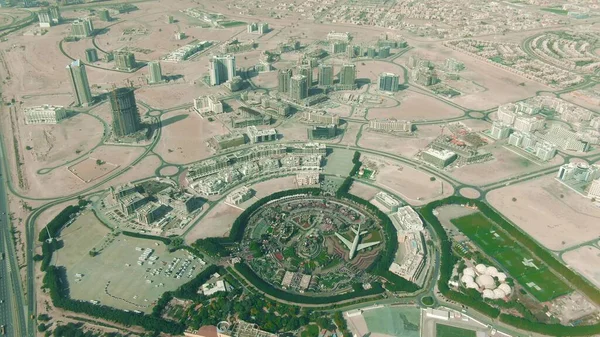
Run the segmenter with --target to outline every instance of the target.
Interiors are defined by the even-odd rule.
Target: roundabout
[[[376,277],[367,272],[383,248],[381,226],[376,216],[365,210],[342,200],[330,197],[310,197],[300,194],[270,201],[250,214],[240,247],[239,257],[261,278],[277,288],[296,293],[328,294],[344,292],[359,286],[368,289],[370,283],[376,281]]]

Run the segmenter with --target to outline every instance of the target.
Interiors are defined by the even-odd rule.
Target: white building
[[[413,232],[422,231],[424,228],[423,223],[421,219],[417,213],[411,206],[405,206],[398,209],[396,213],[391,216],[392,221],[398,232]]]
[[[388,131],[395,132],[393,131],[406,132],[412,132],[412,125],[411,121],[404,120],[390,119],[374,119],[369,121],[369,128],[375,130]]]
[[[209,65],[210,83],[212,86],[219,85],[228,81],[232,81],[236,75],[236,65],[235,56],[230,54],[214,56],[209,60]]]
[[[390,211],[395,212],[397,211],[401,204],[401,202],[396,199],[392,196],[385,192],[381,191],[377,193],[374,199],[385,207]]]
[[[535,154],[540,160],[547,161],[553,158],[556,154],[557,150],[555,145],[547,141],[542,141],[544,142],[538,142],[536,145],[535,150]]]
[[[554,144],[559,148],[563,150],[575,151],[580,152],[586,152],[589,148],[589,143],[581,141],[578,136],[576,132],[571,131],[561,126],[554,125],[546,134],[540,133],[535,134],[540,138],[546,140]]]
[[[194,100],[194,108],[197,112],[201,113],[210,112],[217,114],[223,113],[224,109],[223,108],[223,104],[221,100],[212,95],[206,96],[201,96],[195,99]]]
[[[227,196],[226,201],[227,203],[235,205],[238,205],[244,202],[252,197],[253,191],[249,188],[246,186],[242,186],[242,187],[232,192]]]
[[[585,163],[568,163],[562,165],[559,169],[557,175],[557,179],[564,181],[574,180],[578,182],[589,182],[594,180],[600,178],[600,165],[589,165]]]
[[[490,133],[492,138],[499,140],[502,139],[509,137],[510,133],[510,127],[509,125],[497,120],[493,122],[492,127]]]
[[[67,113],[63,106],[43,105],[41,106],[37,106],[25,108],[25,120],[26,124],[56,124],[67,117]]]
[[[586,195],[590,198],[594,198],[599,201],[600,197],[600,179],[595,179],[597,180],[592,181],[588,191],[588,195]]]
[[[320,181],[320,176],[319,172],[300,172],[296,174],[296,178],[295,179],[297,186],[302,187],[300,186],[305,186],[318,185]]]
[[[348,42],[352,40],[352,39],[351,35],[347,32],[338,32],[332,31],[327,34],[327,40],[330,41],[339,41]]]
[[[247,126],[247,135],[249,139],[251,144],[260,143],[264,142],[277,140],[277,131],[274,129],[266,129],[260,130],[255,126]]]
[[[520,116],[515,119],[514,124],[514,129],[523,132],[532,132],[538,130],[543,129],[544,125],[544,119],[539,117],[533,116]]]
[[[226,292],[230,290],[230,285],[226,282],[222,280],[219,280],[213,283],[206,283],[202,285],[202,293],[206,296],[210,296],[218,292]]]
[[[46,9],[42,10],[41,10],[37,13],[40,27],[45,28],[51,27],[52,23],[51,19],[50,10]]]

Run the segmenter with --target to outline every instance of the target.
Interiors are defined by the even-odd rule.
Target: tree
[[[97,159],[96,162],[97,165],[100,166],[104,164],[105,164],[105,162],[99,159]]]
[[[436,182],[436,178],[432,176],[431,178],[430,176],[430,181],[434,182],[435,180]]]
[[[517,198],[513,197],[512,200],[514,202],[518,201],[517,200]]]

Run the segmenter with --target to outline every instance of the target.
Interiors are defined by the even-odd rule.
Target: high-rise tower
[[[312,85],[313,73],[313,68],[308,65],[303,65],[299,67],[299,74],[305,76],[307,80],[306,95],[307,98],[309,95],[309,89]]]
[[[320,64],[318,68],[318,85],[321,86],[332,86],[333,84],[334,74],[334,70],[333,65],[324,64]]]
[[[344,64],[340,72],[339,77],[340,81],[339,82],[340,89],[345,90],[350,90],[355,89],[356,72],[356,68],[355,64]]]
[[[379,90],[384,91],[392,92],[397,90],[399,85],[399,76],[395,74],[391,73],[381,73],[378,78],[378,84]]]
[[[214,86],[215,85],[219,85],[225,82],[232,80],[236,75],[236,67],[235,56],[230,54],[225,55],[213,56],[210,60],[209,68],[210,76],[210,84]]]
[[[79,60],[75,60],[65,68],[67,69],[72,86],[73,94],[75,98],[77,106],[90,106],[93,100],[84,64]]]
[[[290,89],[290,80],[292,77],[292,69],[280,69],[278,72],[278,91],[281,93],[288,93]]]
[[[307,97],[308,90],[308,86],[307,77],[303,75],[298,74],[291,77],[290,82],[290,86],[289,93],[291,98],[295,100],[299,101]]]
[[[137,132],[141,127],[140,116],[137,107],[134,92],[132,88],[116,88],[109,95],[110,99],[113,121],[113,131],[115,135],[120,137]]]
[[[163,81],[161,65],[159,61],[153,61],[148,63],[148,80],[150,84],[152,84],[159,83]]]

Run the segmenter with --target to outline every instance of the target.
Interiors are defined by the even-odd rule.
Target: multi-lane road
[[[2,149],[0,146],[0,248],[3,258],[0,262],[0,325],[5,325],[5,335],[11,337],[21,337],[27,335],[23,296],[18,266],[15,254],[14,244],[11,237],[11,229],[8,208],[8,203],[6,189],[6,178],[8,173],[3,166],[4,163]]]

